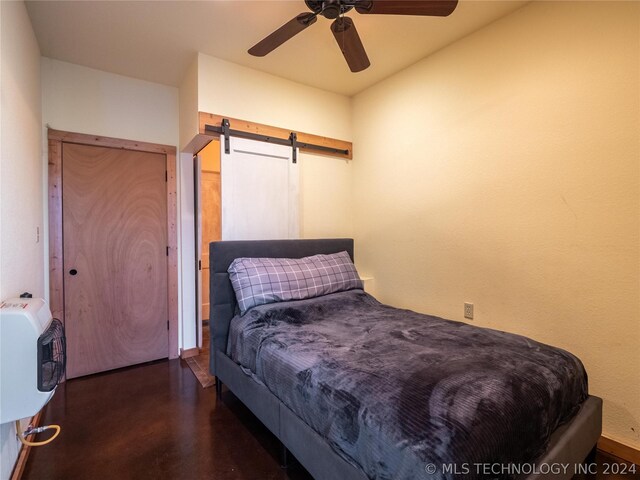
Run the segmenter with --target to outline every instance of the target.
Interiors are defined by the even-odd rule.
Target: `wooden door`
[[[70,378],[168,357],[167,240],[166,155],[97,146],[62,143],[62,180],[65,324],[68,356],[67,377]]]
[[[202,320],[209,320],[210,314],[209,284],[210,280],[209,257],[209,242],[221,240],[221,208],[220,153],[220,142],[216,139],[200,152],[200,163],[201,167],[200,180],[200,210],[199,214],[201,226],[200,258],[201,262],[201,296]]]

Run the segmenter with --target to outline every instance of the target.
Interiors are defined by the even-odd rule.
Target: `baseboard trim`
[[[32,447],[27,445],[21,444],[21,448],[12,473],[10,480],[20,480],[24,471],[29,454]],[[35,427],[39,426],[42,410],[41,410],[31,419],[30,424]]]
[[[604,436],[601,436],[596,447],[600,450],[624,460],[640,465],[640,450],[634,448],[611,439]]]
[[[196,356],[200,354],[200,349],[196,347],[188,349],[180,349],[180,357],[181,359],[185,359]]]

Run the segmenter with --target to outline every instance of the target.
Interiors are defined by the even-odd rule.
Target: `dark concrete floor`
[[[157,362],[68,381],[60,386],[46,410],[41,424],[59,423],[62,427],[61,435],[49,445],[32,449],[23,476],[24,480],[73,479],[141,479],[310,480],[309,474],[298,464],[294,463],[287,470],[280,467],[280,443],[229,391],[224,391],[221,402],[216,400],[214,388],[203,388],[185,363],[179,360]],[[581,479],[637,480],[640,475],[602,475],[602,465],[621,462],[600,452],[597,457],[599,475],[575,477]]]
[[[230,392],[224,391],[221,402],[216,400],[214,388],[203,389],[184,361],[172,359],[72,380],[60,386],[45,411],[41,424],[58,423],[63,427],[59,437],[49,445],[32,449],[22,479],[206,479],[307,480],[311,478],[299,464],[285,470],[280,467],[280,443]]]

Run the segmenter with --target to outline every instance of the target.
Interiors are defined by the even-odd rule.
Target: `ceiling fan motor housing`
[[[321,15],[329,19],[334,19],[347,12],[353,8],[353,2],[346,2],[343,0],[304,0],[309,9],[316,14]]]

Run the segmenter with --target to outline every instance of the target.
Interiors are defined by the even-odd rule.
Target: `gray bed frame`
[[[210,371],[216,378],[216,387],[220,392],[223,384],[253,412],[296,458],[316,480],[366,480],[367,476],[360,468],[346,461],[334,451],[326,441],[305,423],[264,386],[256,382],[225,354],[230,322],[236,311],[236,299],[227,271],[230,264],[237,257],[269,257],[300,258],[316,254],[327,254],[345,251],[354,259],[354,239],[318,239],[309,240],[224,241],[210,243],[210,288],[211,310]],[[547,451],[536,460],[535,465],[570,464],[566,474],[544,474],[544,467],[535,473],[521,478],[529,480],[552,479],[570,479],[573,475],[573,466],[592,459],[595,453],[595,446],[601,434],[602,399],[590,395],[573,419],[557,428],[552,435]]]

